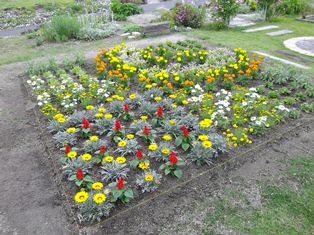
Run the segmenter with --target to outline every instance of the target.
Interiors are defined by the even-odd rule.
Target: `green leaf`
[[[175,142],[176,146],[180,146],[182,142],[182,137],[180,136],[176,138]]]
[[[118,198],[122,195],[123,191],[122,190],[118,190],[113,192],[113,196],[114,198]]]
[[[136,168],[138,166],[139,162],[139,160],[137,159],[133,159],[135,160],[130,161],[130,165],[132,168]]]
[[[125,196],[129,198],[133,198],[134,197],[133,194],[132,188],[131,190],[130,188],[126,190],[124,194]]]
[[[181,178],[183,174],[181,169],[178,169],[174,171],[174,175],[178,178]]]
[[[76,180],[76,175],[72,175],[69,179],[71,181]]]
[[[186,143],[185,143],[183,144],[182,145],[182,149],[185,151],[189,149],[190,145]]]
[[[167,175],[172,171],[168,168],[165,169],[165,174]]]

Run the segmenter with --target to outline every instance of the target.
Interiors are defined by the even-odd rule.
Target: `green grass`
[[[269,53],[275,56],[293,61],[293,59],[284,56],[275,51],[280,50],[300,57],[314,61],[314,58],[297,53],[285,48],[283,44],[284,40],[294,37],[305,36],[314,36],[314,30],[313,32],[314,24],[312,23],[296,21],[295,18],[284,17],[276,20],[276,22],[266,23],[260,23],[256,25],[252,26],[252,28],[271,24],[278,25],[279,29],[289,29],[295,32],[281,36],[271,37],[266,35],[265,33],[277,30],[277,29],[270,30],[252,33],[243,33],[240,28],[218,31],[211,30],[205,27],[199,30],[194,30],[191,32],[187,33],[188,35],[200,38],[205,40],[210,43],[228,47],[233,48],[240,47],[250,51],[258,50],[264,52]],[[303,64],[310,67],[314,72],[314,63]],[[303,62],[294,61],[301,64]]]
[[[245,198],[242,191],[238,189],[230,189],[226,190],[223,196],[214,202],[214,211],[207,215],[206,221],[204,221],[206,225],[203,230],[204,234],[215,234],[215,230],[211,226],[218,223],[229,229],[242,233],[259,235],[263,234],[274,235],[285,235],[314,234],[314,159],[302,156],[294,159],[291,163],[290,168],[285,178],[290,180],[296,181],[298,185],[298,191],[291,187],[274,183],[269,185],[262,183],[261,197],[262,197],[262,209],[254,209]]]
[[[24,7],[27,8],[32,8],[36,6],[46,6],[52,4],[58,4],[62,5],[65,4],[74,3],[74,0],[48,0],[50,1],[42,0],[0,0],[0,9],[11,8],[20,8]]]
[[[35,46],[35,39],[27,39],[26,36],[20,36],[18,37],[8,38],[4,39],[0,39],[0,46],[1,50],[0,57],[0,65],[18,62],[27,61],[40,57],[46,58],[58,55],[59,54],[75,54],[79,52],[83,53],[88,52],[92,50],[98,50],[102,47],[106,47],[114,44],[107,41],[109,40],[100,40],[91,42],[81,41],[82,42],[74,41],[76,42],[71,41],[63,43],[46,43],[39,47]],[[118,45],[118,41],[113,43]]]

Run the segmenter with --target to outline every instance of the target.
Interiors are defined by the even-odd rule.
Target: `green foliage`
[[[213,16],[216,20],[217,21],[224,23],[227,26],[229,26],[230,20],[236,15],[239,10],[239,3],[235,0],[214,0],[211,5],[213,14]]]
[[[140,26],[136,24],[130,23],[131,24],[127,24],[124,28],[125,29],[123,29],[125,33],[138,32],[140,31]]]
[[[78,20],[76,18],[68,16],[54,16],[51,20],[51,22],[45,23],[41,29],[42,36],[45,40],[53,42],[56,41],[67,41],[67,40],[75,38],[78,34],[80,29],[80,25]]]
[[[111,4],[111,9],[114,14],[114,18],[117,20],[124,21],[129,16],[142,13],[143,12],[143,8],[142,8],[137,5],[133,3],[121,3],[121,2],[117,0],[113,0]]]
[[[180,4],[178,2],[173,10],[175,14],[174,21],[177,26],[181,26],[195,28],[199,28],[203,25],[206,13],[205,8],[201,7],[196,7],[190,4]]]
[[[279,11],[283,14],[289,14],[294,15],[299,14],[304,11],[304,10],[307,6],[306,1],[304,0],[283,0],[281,4],[278,7]]]

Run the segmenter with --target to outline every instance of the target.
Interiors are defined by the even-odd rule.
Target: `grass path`
[[[29,8],[33,8],[39,5],[42,6],[46,6],[50,4],[58,4],[62,5],[65,4],[74,3],[74,0],[48,0],[50,1],[42,0],[0,0],[0,9],[13,8],[23,8],[21,7]]]

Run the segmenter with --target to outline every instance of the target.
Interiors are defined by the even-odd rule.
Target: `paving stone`
[[[295,51],[302,54],[310,56],[314,56],[314,36],[308,36],[304,37],[299,37],[293,38],[286,40],[283,42],[285,47],[293,51]]]
[[[169,22],[158,22],[160,23],[155,23],[144,25],[141,28],[141,32],[146,36],[153,36],[162,34],[166,34],[170,33],[170,27]]]
[[[278,31],[277,31],[266,33],[268,36],[279,36],[287,34],[294,32],[290,30],[280,30]]]
[[[246,30],[241,31],[244,32],[249,33],[251,32],[255,32],[267,30],[277,28],[279,28],[279,26],[273,25],[268,25],[270,26],[266,26],[255,28],[248,29]]]
[[[287,60],[274,56],[271,55],[263,52],[257,51],[253,51],[253,53],[255,53],[271,59],[279,61],[285,64],[287,64],[300,68],[305,69],[309,69],[309,67],[303,65]]]

